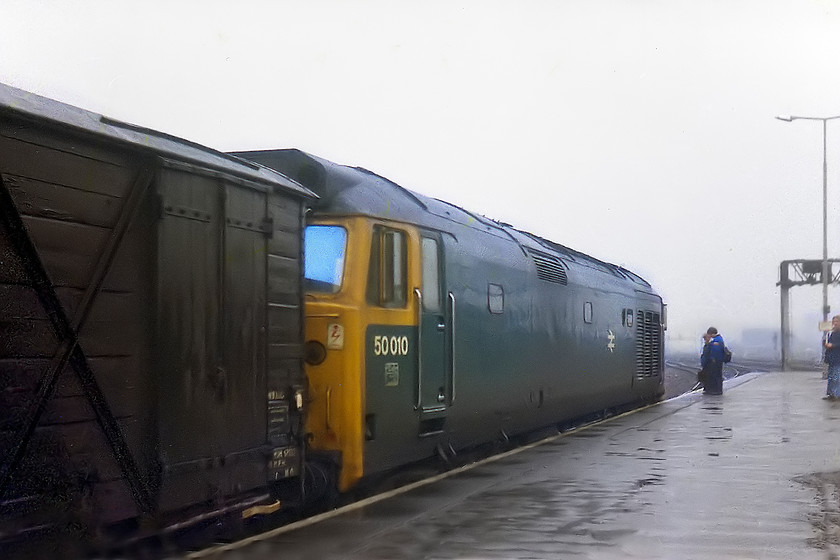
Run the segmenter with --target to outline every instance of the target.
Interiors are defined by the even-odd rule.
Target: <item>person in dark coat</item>
[[[824,360],[828,365],[828,369],[826,393],[825,399],[833,400],[840,398],[840,316],[834,316],[832,319],[832,330],[825,344],[825,349]]]
[[[701,367],[705,373],[704,394],[713,395],[722,395],[722,390],[723,376],[722,372],[725,346],[723,339],[715,327],[710,327],[703,338],[707,341],[704,346],[701,358]],[[840,343],[840,335],[837,342]]]

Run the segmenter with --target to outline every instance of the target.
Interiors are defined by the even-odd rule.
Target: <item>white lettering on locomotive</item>
[[[375,356],[404,356],[409,354],[409,342],[407,336],[397,336],[375,335],[373,338],[373,352]]]

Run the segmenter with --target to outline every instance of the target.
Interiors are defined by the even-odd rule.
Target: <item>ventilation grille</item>
[[[636,376],[641,377],[648,377],[660,375],[662,368],[660,315],[652,312],[639,310],[637,314],[636,331]]]
[[[531,250],[527,251],[532,258],[537,268],[537,275],[540,280],[565,285],[568,283],[565,267],[560,259],[556,257]]]

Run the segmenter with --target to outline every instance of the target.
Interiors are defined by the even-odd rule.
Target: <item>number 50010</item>
[[[403,356],[408,354],[409,350],[409,342],[407,336],[390,336],[378,335],[373,337],[373,350],[375,356]]]

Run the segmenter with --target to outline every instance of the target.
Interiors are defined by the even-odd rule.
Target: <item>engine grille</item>
[[[660,314],[648,311],[638,310],[636,325],[636,377],[648,377],[659,375],[662,370],[662,352]]]
[[[529,249],[528,252],[532,258],[537,268],[537,275],[540,280],[564,285],[568,282],[565,268],[562,262],[559,258],[535,251]]]

